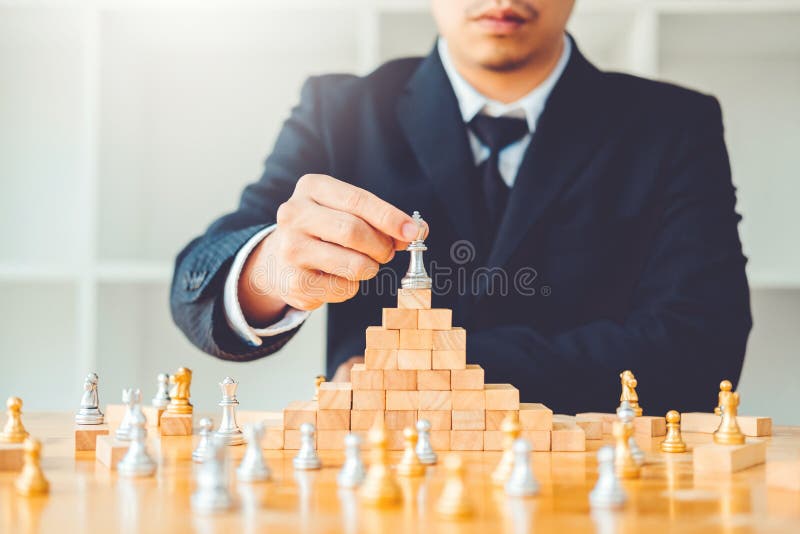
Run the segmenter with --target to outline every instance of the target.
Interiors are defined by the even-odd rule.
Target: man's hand
[[[364,363],[364,356],[352,356],[346,361],[339,365],[332,378],[332,382],[350,382],[350,372],[354,364]]]
[[[359,282],[374,277],[380,266],[393,258],[396,250],[404,249],[418,235],[418,226],[410,216],[367,191],[328,176],[310,174],[299,178],[292,197],[278,208],[276,230],[257,246],[246,262],[238,286],[239,298],[245,317],[250,324],[269,324],[277,319],[287,305],[303,310],[313,310],[325,303],[345,301],[353,297],[359,289]]]

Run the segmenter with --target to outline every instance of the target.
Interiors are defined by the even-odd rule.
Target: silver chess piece
[[[422,464],[429,465],[437,464],[437,456],[432,447],[430,436],[431,425],[429,421],[425,419],[421,419],[416,422],[416,427],[418,435],[418,440],[415,450],[418,458]]]
[[[98,384],[99,378],[97,374],[93,372],[88,374],[84,382],[84,392],[81,399],[80,408],[75,417],[75,423],[83,425],[96,425],[103,424],[104,420],[104,416],[99,407],[99,403]]]
[[[345,437],[345,461],[340,471],[337,476],[337,482],[339,487],[348,489],[357,487],[362,483],[366,475],[366,469],[361,454],[361,438],[357,435],[349,432]]]
[[[218,404],[222,409],[222,418],[218,429],[215,434],[223,439],[225,444],[230,445],[239,445],[244,443],[244,438],[241,430],[236,421],[236,407],[239,403],[236,397],[236,392],[238,384],[232,377],[227,377],[219,384],[222,391],[222,399]]]
[[[117,468],[118,472],[121,476],[132,477],[145,477],[153,475],[156,469],[156,463],[148,453],[146,443],[146,436],[147,434],[144,420],[135,420],[132,424],[129,432],[131,443],[123,459],[118,463]]]
[[[301,440],[301,444],[297,454],[293,459],[293,465],[295,469],[303,470],[316,469],[321,469],[321,462],[317,453],[315,445],[315,428],[313,424],[309,423],[304,423],[300,425]]]
[[[197,489],[191,497],[191,508],[198,512],[207,512],[212,513],[227,510],[233,507],[233,499],[228,487],[226,472],[227,448],[223,438],[213,434],[209,441],[209,454],[199,468],[197,480]]]
[[[531,444],[524,438],[519,438],[514,441],[512,448],[514,456],[514,465],[505,486],[505,493],[510,496],[515,497],[524,497],[536,495],[539,491],[539,485],[534,476],[531,465],[530,455],[532,448]]]
[[[617,414],[619,419],[624,422],[633,424],[635,417],[635,412],[629,401],[623,400],[617,410]],[[640,465],[644,464],[645,454],[643,451],[638,445],[633,434],[629,439],[629,447],[634,460]]]
[[[271,474],[270,470],[264,459],[261,443],[265,430],[265,426],[263,422],[259,422],[254,424],[246,425],[243,432],[247,444],[247,448],[241,462],[236,471],[238,481],[245,482],[257,482],[270,480]]]
[[[213,421],[209,418],[202,418],[199,422],[199,438],[198,443],[192,454],[193,461],[201,463],[207,458],[211,449],[210,445],[210,441],[212,437]]]
[[[423,240],[425,234],[426,224],[417,211],[414,211],[412,217],[417,224],[419,229],[416,239],[411,242],[406,250],[410,252],[410,261],[408,271],[401,281],[401,287],[404,289],[430,289],[432,286],[432,281],[426,271],[423,258],[423,252],[427,250]]]
[[[165,373],[161,373],[157,375],[158,387],[157,391],[151,402],[152,406],[166,409],[171,399],[169,392],[170,385],[169,384],[169,375]]]
[[[140,389],[123,389],[122,396],[122,402],[126,404],[126,410],[120,424],[115,433],[115,437],[119,440],[127,441],[131,439],[130,432],[133,427],[140,422],[144,426],[146,423],[146,418],[141,409],[141,401],[142,397]]]
[[[615,452],[613,446],[604,446],[597,452],[598,468],[598,479],[593,489],[590,493],[589,497],[592,508],[614,508],[622,506],[626,501],[626,495],[623,487],[616,474],[614,463]]]

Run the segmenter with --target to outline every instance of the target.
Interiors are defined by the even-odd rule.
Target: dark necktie
[[[508,199],[509,193],[509,188],[503,180],[499,168],[499,152],[509,145],[523,138],[528,132],[528,127],[525,119],[502,117],[492,117],[484,115],[477,115],[469,124],[470,128],[482,143],[490,149],[490,157],[481,165],[482,177],[481,189],[487,216],[489,238],[492,242],[499,228]]]

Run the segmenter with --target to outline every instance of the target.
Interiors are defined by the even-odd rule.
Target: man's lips
[[[512,33],[527,22],[527,18],[512,9],[505,9],[503,10],[490,10],[475,18],[474,21],[483,29],[493,34],[508,34]]]

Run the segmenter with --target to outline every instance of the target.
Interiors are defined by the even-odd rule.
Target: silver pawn
[[[196,462],[201,463],[206,460],[211,449],[210,442],[212,437],[213,421],[209,418],[202,418],[199,422],[199,438],[198,443],[192,454],[192,460]]]
[[[321,463],[316,451],[315,442],[315,428],[313,424],[309,423],[304,423],[300,426],[301,440],[301,445],[296,456],[293,459],[293,465],[296,470],[321,469]]]
[[[151,402],[152,406],[159,408],[166,408],[171,399],[169,392],[169,375],[165,373],[161,373],[157,375],[158,387],[157,391]]]
[[[514,465],[505,486],[505,493],[510,496],[515,497],[524,497],[536,495],[539,490],[539,485],[534,477],[530,461],[530,455],[532,448],[531,444],[524,438],[519,438],[514,441],[512,448],[514,456]]]
[[[75,423],[83,425],[98,425],[104,423],[104,416],[99,407],[99,403],[98,384],[99,378],[96,373],[89,373],[85,379],[84,386],[84,392],[81,399],[80,409],[75,416]]]
[[[622,401],[617,411],[618,418],[624,422],[633,424],[635,417],[635,412],[629,402],[628,400]],[[645,454],[636,442],[634,435],[629,438],[629,447],[634,460],[640,465],[644,464]]]
[[[237,423],[235,410],[239,402],[236,397],[236,391],[238,384],[232,377],[227,377],[219,384],[222,391],[222,399],[218,404],[222,409],[222,418],[218,429],[215,434],[222,438],[227,445],[239,445],[245,442],[242,432]]]
[[[244,434],[247,444],[247,448],[241,462],[236,471],[238,481],[246,482],[257,482],[270,480],[271,474],[270,470],[264,459],[261,443],[265,430],[265,424],[262,422],[244,426]]]
[[[604,446],[597,452],[598,466],[598,478],[594,487],[589,496],[590,503],[593,508],[616,508],[622,506],[626,500],[626,495],[623,487],[616,475],[614,464],[614,460],[615,452],[613,446]]]
[[[129,432],[131,443],[124,457],[117,465],[118,472],[121,476],[132,477],[145,477],[153,475],[156,469],[156,464],[147,451],[145,422],[142,420],[135,420]]]
[[[209,441],[209,453],[205,460],[200,466],[197,479],[197,489],[191,497],[191,508],[198,512],[217,512],[227,510],[233,507],[233,499],[228,488],[226,472],[226,458],[227,450],[223,439],[213,435]]]
[[[144,425],[146,424],[146,419],[144,414],[141,409],[141,401],[142,397],[140,389],[132,389],[128,388],[123,390],[122,395],[122,401],[127,405],[126,410],[122,420],[115,433],[115,437],[119,440],[127,441],[131,439],[130,432],[133,427],[140,422]]]
[[[426,272],[423,257],[423,252],[428,250],[423,240],[425,233],[426,224],[417,211],[414,211],[412,217],[418,226],[418,233],[416,239],[411,242],[406,250],[410,252],[410,260],[409,267],[406,274],[401,281],[401,287],[404,289],[430,289],[432,286],[432,281]]]
[[[360,485],[363,481],[366,475],[366,470],[362,459],[360,447],[361,445],[361,438],[357,435],[349,432],[345,437],[345,461],[337,477],[338,486],[342,488],[354,488]]]
[[[415,450],[418,458],[422,464],[429,465],[436,464],[437,460],[437,456],[432,447],[430,436],[431,425],[429,421],[425,419],[421,419],[417,421],[416,426],[418,437],[417,445]]]

